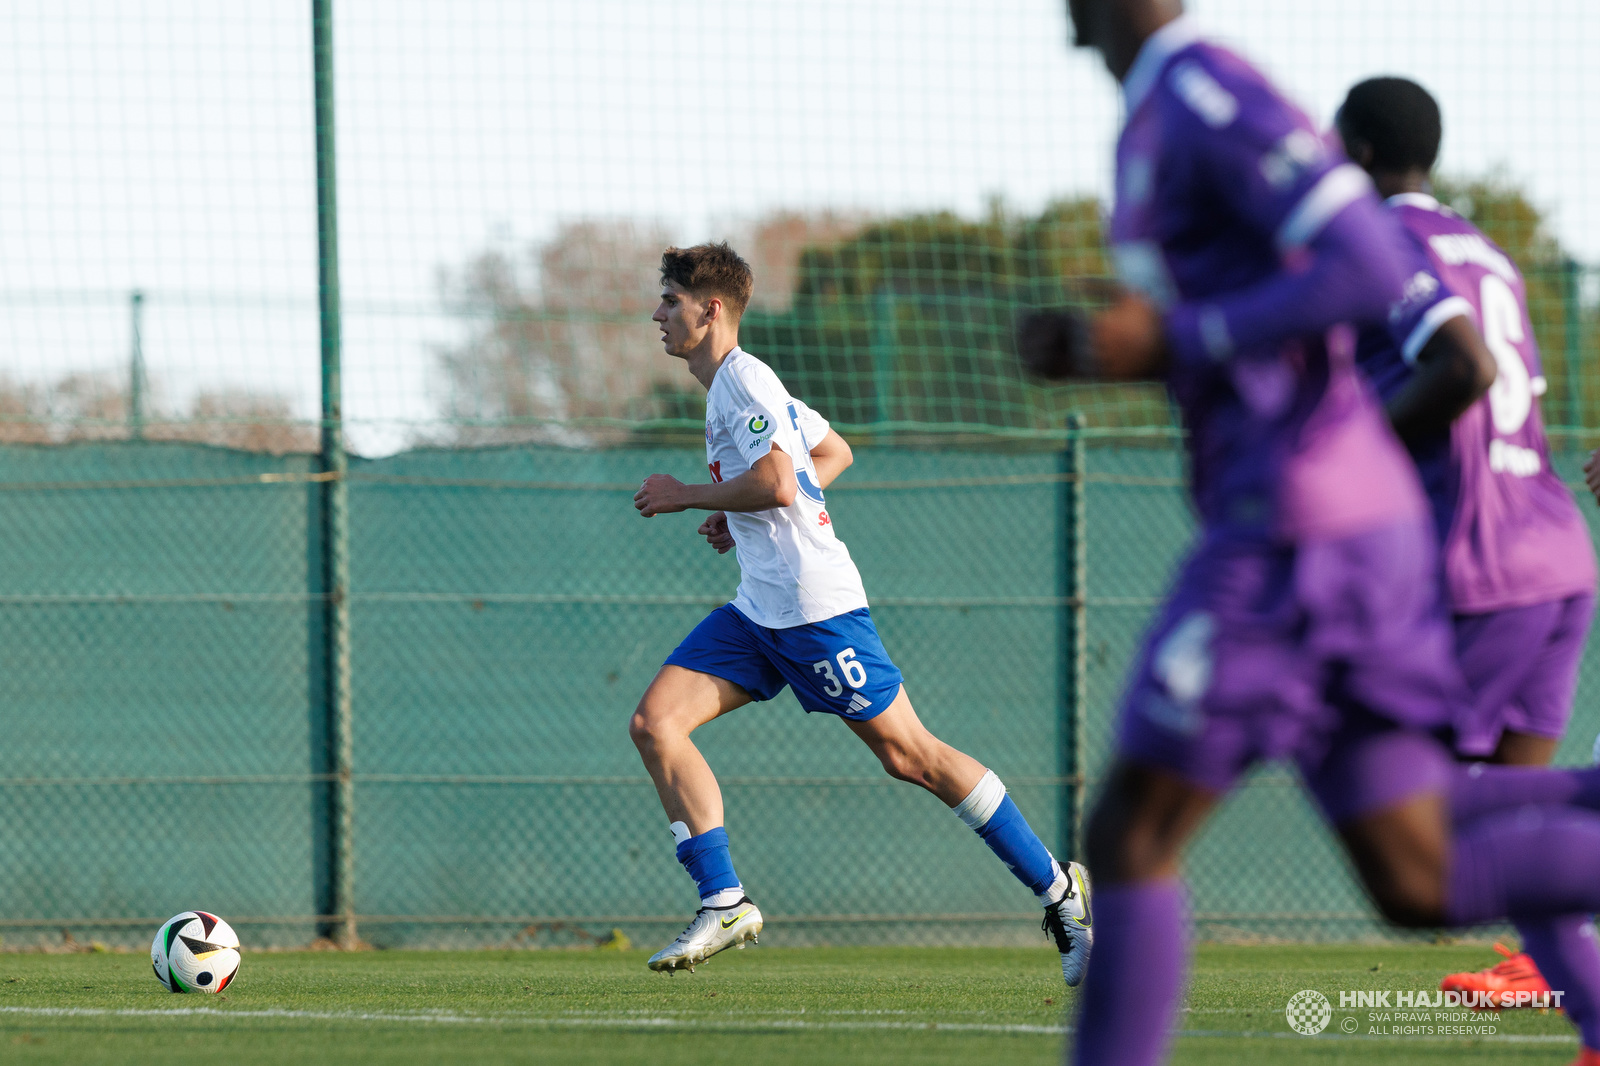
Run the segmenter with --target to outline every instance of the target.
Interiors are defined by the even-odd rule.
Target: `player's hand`
[[[1015,336],[1017,354],[1024,367],[1035,376],[1049,380],[1095,377],[1095,367],[1090,359],[1088,327],[1082,316],[1071,309],[1054,308],[1027,312],[1017,322]]]
[[[735,547],[735,541],[729,529],[726,514],[720,511],[712,514],[701,524],[696,532],[705,537],[709,545],[715,549],[719,555],[724,554]]]
[[[1145,380],[1162,377],[1165,373],[1168,355],[1164,326],[1160,311],[1145,298],[1131,291],[1123,290],[1110,307],[1095,316],[1090,327],[1090,343],[1091,357],[1101,376],[1110,380]]]
[[[688,508],[682,500],[686,486],[676,478],[666,474],[653,474],[646,479],[634,497],[634,505],[643,517],[651,517],[659,514],[680,512]]]
[[[1597,502],[1600,502],[1600,448],[1590,455],[1583,468],[1587,487],[1596,498]]]

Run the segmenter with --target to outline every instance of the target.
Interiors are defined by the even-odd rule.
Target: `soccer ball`
[[[188,911],[171,918],[160,928],[152,944],[151,955],[155,974],[165,987],[174,993],[194,992],[215,993],[223,991],[235,977],[241,961],[238,936],[227,922],[207,912]]]

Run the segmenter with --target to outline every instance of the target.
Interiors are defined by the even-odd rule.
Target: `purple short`
[[[1471,693],[1471,703],[1458,715],[1455,747],[1460,755],[1479,757],[1492,755],[1505,731],[1559,740],[1569,719],[1580,664],[1595,605],[1595,595],[1587,593],[1524,607],[1472,615],[1457,615],[1454,620],[1457,657]]]
[[[1343,538],[1274,545],[1207,538],[1188,560],[1158,621],[1147,636],[1122,707],[1118,755],[1127,760],[1162,767],[1202,788],[1224,793],[1254,762],[1294,758],[1335,822],[1386,806],[1418,791],[1442,786],[1443,760],[1424,760],[1428,769],[1408,775],[1403,758],[1364,758],[1363,766],[1389,766],[1375,773],[1323,773],[1338,763],[1340,746],[1369,748],[1386,734],[1421,735],[1446,726],[1466,698],[1438,585],[1434,535],[1426,522],[1418,520]]]

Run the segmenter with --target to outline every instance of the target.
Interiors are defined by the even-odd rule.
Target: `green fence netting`
[[[72,0],[17,5],[0,50],[12,75],[0,97],[0,230],[0,721],[0,944],[139,943],[166,915],[198,905],[227,915],[256,946],[349,934],[378,945],[566,944],[668,935],[694,904],[625,721],[663,656],[736,585],[736,564],[705,549],[687,515],[640,521],[628,498],[650,471],[702,478],[703,393],[660,348],[650,319],[662,246],[728,238],[753,263],[757,285],[741,339],[855,444],[858,460],[829,498],[919,713],[939,735],[995,767],[1040,833],[1063,851],[1105,765],[1119,687],[1140,634],[1193,530],[1172,411],[1158,387],[1044,387],[1019,373],[1007,339],[1020,309],[1103,296],[1102,223],[1121,104],[1094,57],[1070,50],[1059,0],[828,0],[802,5],[735,0],[556,2]],[[1350,5],[1321,12],[1267,0],[1196,0],[1196,15],[1265,64],[1322,121],[1360,77],[1407,72],[1437,91],[1447,126],[1436,191],[1505,246],[1525,272],[1549,388],[1542,401],[1568,481],[1600,435],[1600,142],[1581,125],[1600,97],[1600,9],[1585,0]],[[722,780],[741,873],[763,905],[773,942],[1038,943],[1033,902],[935,799],[889,779],[847,730],[782,696],[704,729],[703,747]],[[1269,766],[1226,803],[1187,856],[1197,919],[1211,937],[1348,938],[1383,934],[1288,771]],[[1600,720],[1596,668],[1587,665],[1563,761],[1583,761]]]
[[[0,448],[0,667],[8,742],[0,756],[0,919],[9,943],[135,935],[164,913],[203,904],[244,923],[257,943],[303,943],[329,923],[332,765],[324,667],[325,593],[315,534],[320,488],[310,462],[193,445],[116,443]],[[626,718],[663,657],[737,583],[736,563],[705,548],[687,515],[639,520],[630,491],[651,470],[691,476],[704,459],[698,450],[424,450],[353,465],[350,476],[355,899],[361,936],[373,944],[555,943],[621,929],[662,934],[694,904],[650,784],[625,733]],[[994,767],[1044,837],[1065,849],[1078,781],[1091,794],[1105,763],[1122,672],[1192,528],[1172,448],[1104,442],[1083,448],[1081,480],[1061,455],[863,449],[829,506],[863,571],[883,635],[929,728]],[[722,780],[742,872],[784,942],[1026,940],[1036,934],[1031,899],[934,798],[885,777],[867,750],[832,718],[805,715],[788,694],[710,725],[696,736]],[[1380,931],[1288,771],[1268,768],[1225,806],[1188,858],[1197,919],[1215,934],[1343,937]],[[1077,505],[1086,521],[1082,675],[1069,638],[1076,611],[1064,525]],[[1581,760],[1600,721],[1594,668],[1586,669],[1564,758]]]

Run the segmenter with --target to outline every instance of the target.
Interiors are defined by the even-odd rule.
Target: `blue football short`
[[[791,687],[806,712],[823,712],[858,721],[869,720],[887,708],[897,695],[904,677],[886,653],[867,607],[815,623],[780,629],[761,627],[729,603],[706,616],[667,659],[665,663],[723,678],[745,689],[755,701],[767,701],[781,692],[786,685]]]

